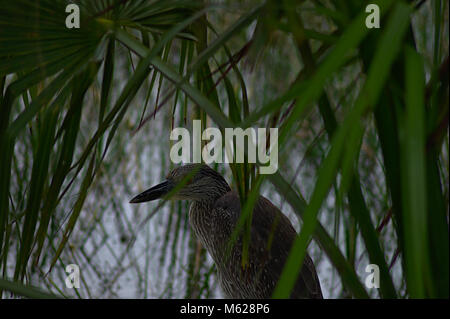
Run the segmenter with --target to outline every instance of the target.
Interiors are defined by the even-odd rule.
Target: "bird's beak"
[[[158,199],[162,197],[170,191],[169,182],[165,181],[141,193],[130,200],[130,203],[138,203],[152,201]]]

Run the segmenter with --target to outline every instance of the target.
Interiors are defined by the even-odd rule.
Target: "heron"
[[[196,236],[212,258],[216,266],[218,281],[226,298],[241,299],[264,299],[271,298],[282,272],[294,240],[297,234],[289,219],[265,197],[259,196],[254,206],[251,219],[249,243],[245,262],[243,262],[243,230],[231,246],[231,237],[237,226],[241,213],[240,199],[237,193],[232,190],[222,175],[205,164],[186,164],[173,169],[167,176],[165,181],[141,193],[133,198],[129,203],[139,203],[151,201],[163,198],[172,190],[177,192],[169,198],[175,200],[187,200],[192,202],[189,211],[189,223]],[[306,253],[302,267],[289,298],[314,299],[322,299],[323,297],[319,280],[314,264],[310,256]],[[173,190],[178,184],[180,189]]]

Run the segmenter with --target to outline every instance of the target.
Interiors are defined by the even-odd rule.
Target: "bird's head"
[[[162,198],[173,190],[174,192],[170,199],[201,201],[211,201],[221,196],[231,190],[223,177],[218,173],[205,164],[186,164],[186,165],[178,167],[173,170],[167,175],[166,180],[136,196],[129,203],[138,203],[151,201]]]

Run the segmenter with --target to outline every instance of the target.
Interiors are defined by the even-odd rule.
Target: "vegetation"
[[[295,222],[300,231],[273,297],[287,297],[307,251],[311,251],[327,298],[449,298],[449,164],[448,1],[274,0],[260,1],[112,0],[79,0],[81,28],[66,28],[66,6],[71,0],[0,0],[0,296],[51,297],[182,297],[199,298],[220,296],[211,260],[187,227],[187,203],[133,207],[127,201],[141,190],[159,182],[172,165],[169,159],[169,132],[174,126],[191,127],[193,119],[201,119],[203,127],[279,127],[279,170],[274,175],[259,175],[254,164],[215,165],[240,194],[244,215],[241,225],[245,233],[255,195],[263,192]],[[81,267],[81,289],[65,288],[65,266],[74,263]],[[382,26],[377,30],[365,27],[367,3],[380,5]],[[368,289],[364,284],[367,264],[379,265],[380,289]]]

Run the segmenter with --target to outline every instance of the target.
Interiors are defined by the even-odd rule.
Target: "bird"
[[[241,207],[239,195],[231,189],[224,177],[206,164],[200,163],[180,165],[168,173],[165,181],[143,192],[131,199],[130,203],[142,203],[164,198],[169,194],[171,200],[187,200],[192,202],[189,209],[189,219],[190,227],[203,246],[211,256],[216,266],[219,284],[226,298],[235,299],[271,299],[297,233],[288,218],[266,198],[260,195],[254,206],[251,219],[250,236],[246,261],[243,263],[243,237],[246,230],[242,229],[236,240],[231,240],[233,233],[237,226],[241,212]],[[295,299],[323,299],[320,283],[314,264],[310,256],[306,253],[302,267],[289,297]]]

